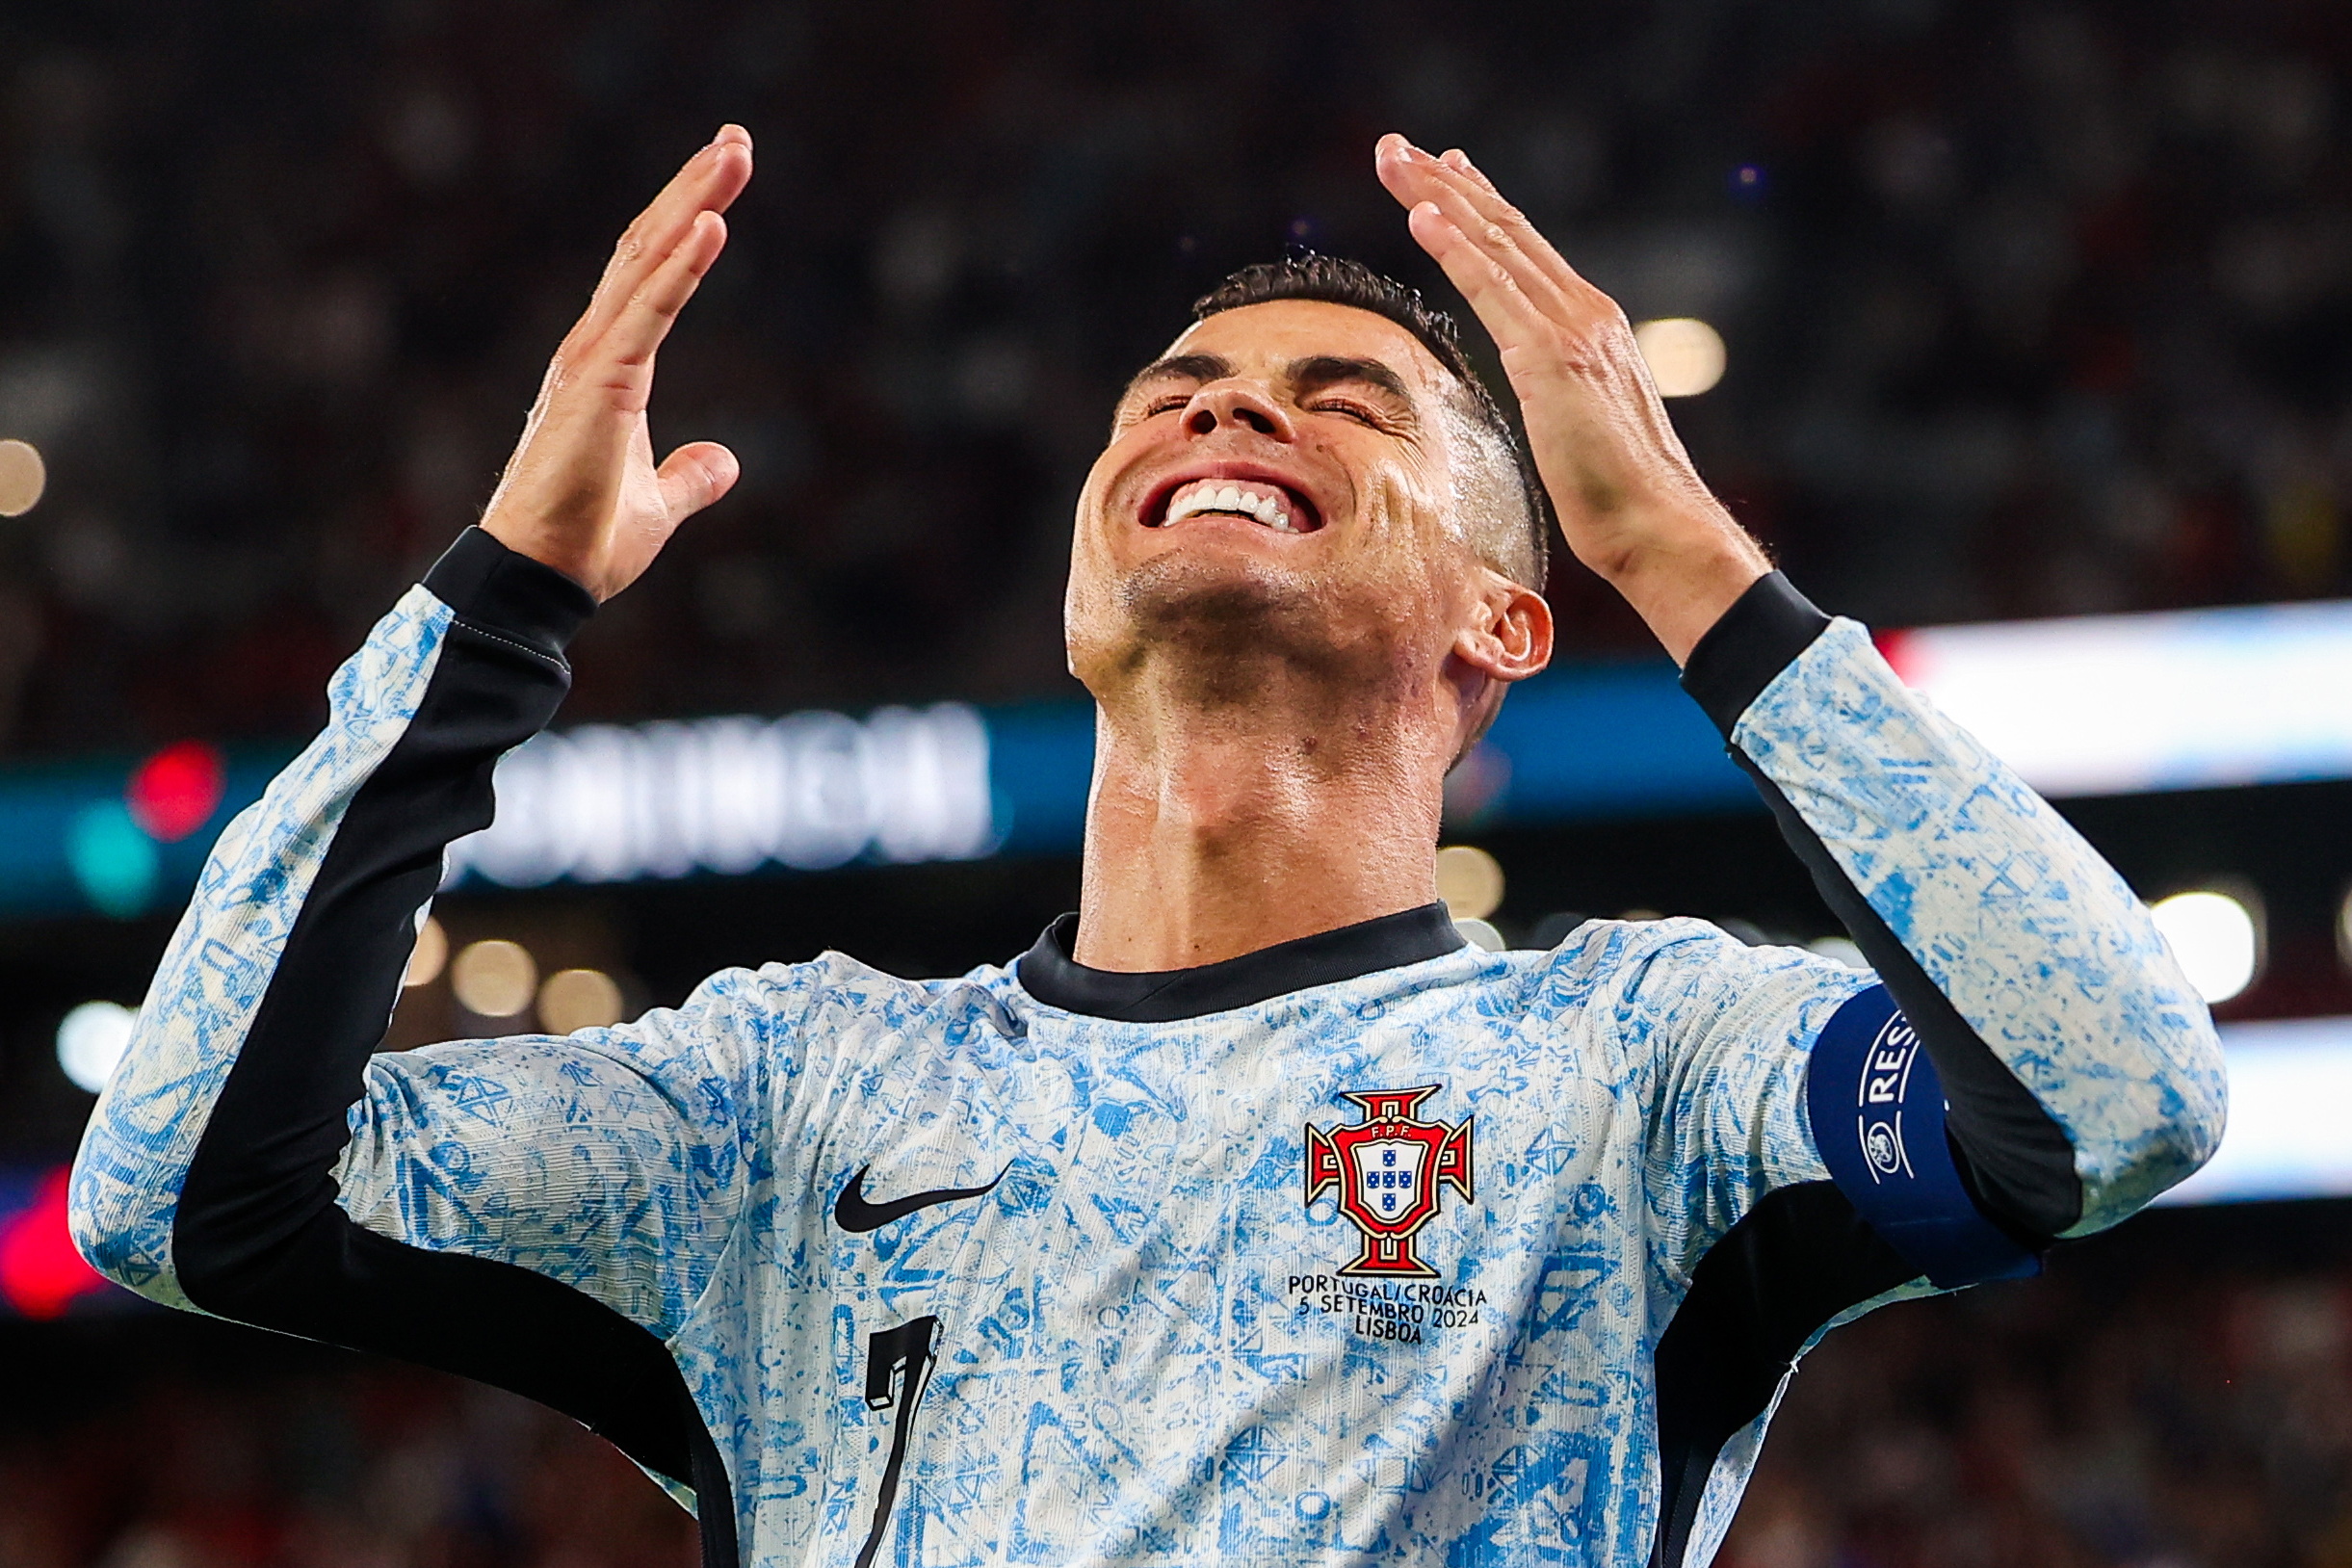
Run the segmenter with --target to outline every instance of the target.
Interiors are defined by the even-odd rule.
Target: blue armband
[[[1918,1034],[1883,984],[1859,993],[1838,1008],[1816,1041],[1808,1070],[1807,1105],[1816,1143],[1837,1186],[1877,1234],[1939,1288],[1950,1289],[1989,1280],[2024,1277],[2039,1272],[2039,1259],[1982,1215],[1964,1189],[1946,1133],[1946,1098],[1936,1070]]]

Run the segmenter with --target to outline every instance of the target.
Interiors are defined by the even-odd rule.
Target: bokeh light
[[[403,980],[405,989],[429,985],[442,974],[449,956],[449,943],[446,931],[436,918],[428,917],[419,930]]]
[[[1869,964],[1857,944],[1848,937],[1838,935],[1826,935],[1807,944],[1808,950],[1817,955],[1828,958],[1846,967],[1860,970],[1869,968]]]
[[[78,1087],[91,1094],[98,1094],[128,1047],[136,1021],[136,1011],[112,1001],[86,1002],[69,1010],[59,1024],[55,1039],[57,1060],[65,1077]]]
[[[0,438],[0,517],[14,517],[30,511],[39,501],[45,489],[46,478],[45,464],[39,451],[29,441]]]
[[[2260,930],[2255,914],[2239,898],[2214,890],[2196,890],[2168,897],[2152,906],[2153,917],[2187,979],[2209,1005],[2224,1002],[2243,992],[2257,975],[2261,957]]]
[[[1471,917],[1456,918],[1453,924],[1462,936],[1473,945],[1488,952],[1502,952],[1508,945],[1500,930],[1486,920]]]
[[[162,867],[155,841],[138,824],[124,801],[104,798],[84,808],[73,818],[66,834],[66,857],[74,876],[91,904],[103,913],[120,919],[139,915],[149,906],[158,889]]]
[[[1727,365],[1727,348],[1716,328],[1696,318],[1666,318],[1643,322],[1634,328],[1635,339],[1659,394],[1665,399],[1696,396],[1711,390],[1720,381]]]
[[[80,1297],[111,1289],[104,1280],[80,1255],[71,1239],[68,1214],[69,1171],[60,1166],[42,1176],[28,1205],[0,1221],[0,1294],[19,1315],[38,1320],[60,1317]]]
[[[1435,873],[1437,894],[1456,920],[1484,920],[1502,904],[1505,881],[1501,866],[1489,852],[1472,846],[1458,845],[1442,848],[1436,854]]]
[[[518,943],[501,938],[474,942],[459,952],[451,966],[452,988],[458,1003],[470,1012],[485,1018],[509,1018],[520,1014],[532,1004],[537,983],[537,966],[531,954]]]
[[[178,842],[203,826],[220,807],[225,791],[226,766],[218,747],[194,740],[173,744],[152,754],[134,770],[125,791],[125,802],[133,819],[142,829],[161,843]]]
[[[594,968],[571,968],[556,972],[538,988],[537,1010],[541,1028],[551,1033],[567,1034],[579,1030],[610,1026],[621,1020],[624,1001],[618,984],[608,974]]]

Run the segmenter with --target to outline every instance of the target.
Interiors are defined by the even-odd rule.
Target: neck
[[[1286,682],[1276,673],[1245,701],[1165,700],[1169,693],[1123,693],[1098,708],[1096,766],[1086,831],[1076,959],[1088,967],[1128,972],[1179,969],[1211,962],[1430,902],[1446,758],[1435,713],[1355,688],[1352,707],[1324,681]]]

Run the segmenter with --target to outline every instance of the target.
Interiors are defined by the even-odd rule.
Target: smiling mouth
[[[1146,527],[1167,527],[1196,516],[1229,516],[1247,520],[1280,533],[1300,534],[1318,531],[1322,524],[1312,504],[1287,487],[1268,481],[1212,478],[1183,483],[1169,493],[1154,518],[1146,516]]]

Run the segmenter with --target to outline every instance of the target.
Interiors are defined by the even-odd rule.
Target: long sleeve
[[[2205,1006],[2178,968],[2146,909],[2115,872],[2030,787],[1897,678],[1859,625],[1823,616],[1775,574],[1754,587],[1693,655],[1685,682],[1720,725],[1828,902],[1846,926],[1934,1063],[1968,1191],[1990,1215],[2028,1240],[2083,1234],[2115,1223],[2196,1169],[2219,1143],[2226,1095],[2218,1043]]]
[[[1799,1355],[1834,1323],[1906,1294],[2029,1271],[2052,1241],[2112,1224],[2197,1168],[2219,1142],[2226,1097],[2218,1043],[2206,1010],[2128,886],[2042,798],[1895,676],[1859,625],[1824,616],[1775,573],[1759,580],[1696,647],[1684,675],[1871,968],[1867,974],[1788,950],[1750,950],[1698,922],[1663,923],[1628,966],[1627,1025],[1654,1047],[1647,1181],[1661,1326],[1655,1352],[1662,1495],[1656,1562],[1706,1562],[1723,1536],[1773,1404]]]
[[[531,1395],[600,1429],[648,1468],[704,1493],[725,1480],[661,1338],[684,1316],[728,1232],[745,1182],[760,1065],[749,1046],[712,1050],[708,1039],[753,1041],[758,1032],[723,1027],[746,987],[717,982],[681,1014],[657,1014],[628,1029],[444,1047],[372,1062],[450,841],[490,821],[494,762],[550,719],[569,684],[562,649],[594,607],[578,586],[470,529],[334,677],[327,728],[221,837],[144,1003],[134,1038],[89,1125],[73,1173],[69,1215],[77,1245],[109,1277],[164,1303],[436,1366]],[[473,1175],[503,1162],[494,1203],[470,1187]]]

